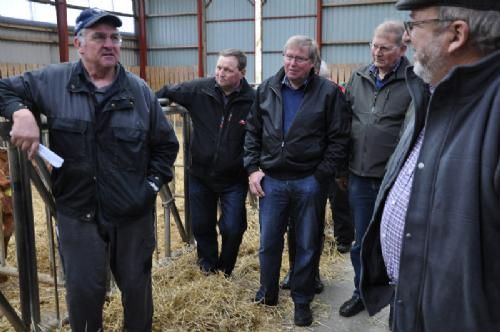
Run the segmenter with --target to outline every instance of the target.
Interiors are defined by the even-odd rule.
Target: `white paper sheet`
[[[61,167],[64,161],[65,160],[58,155],[42,144],[39,144],[38,155],[44,159],[52,165],[53,167],[57,168]]]

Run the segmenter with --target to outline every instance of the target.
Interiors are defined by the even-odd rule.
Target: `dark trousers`
[[[96,331],[102,329],[102,312],[106,291],[106,279],[109,265],[118,287],[122,294],[122,302],[124,310],[124,318],[123,329],[127,331],[151,331],[152,325],[153,308],[151,279],[152,257],[155,245],[153,210],[150,217],[131,223],[118,226],[108,224],[99,217],[99,225],[93,222],[84,222],[58,213],[58,233],[59,247],[65,275],[66,295],[71,330],[75,332]]]
[[[321,244],[321,238],[323,234],[326,197],[326,189],[312,176],[295,180],[278,180],[267,175],[262,179],[262,184],[265,195],[260,201],[259,217],[260,227],[260,247],[259,251],[260,267],[260,288],[257,295],[270,303],[277,301],[279,290],[279,278],[284,242],[284,235],[291,216],[293,216],[295,233],[296,253],[290,281],[291,285],[291,295],[294,303],[306,304],[311,302],[315,294],[314,285],[315,272],[319,263]]]
[[[354,270],[354,278],[355,294],[359,295],[359,289],[361,262],[360,256],[361,248],[361,243],[364,235],[371,220],[377,195],[381,184],[381,179],[377,178],[361,177],[350,173],[349,178],[349,187],[348,191],[349,195],[349,200],[355,228],[355,241],[351,251],[351,260]]]
[[[192,225],[193,234],[197,244],[198,262],[203,271],[214,271],[218,269],[222,271],[227,275],[231,274],[234,268],[236,262],[239,249],[244,233],[247,227],[247,222],[245,202],[248,189],[248,185],[246,183],[238,183],[223,189],[219,189],[195,176],[189,175],[189,188],[190,214]],[[218,254],[217,223],[221,237],[221,246],[220,257]],[[218,204],[220,204],[220,215],[219,220],[217,217]]]
[[[332,180],[329,185],[328,197],[332,214],[334,235],[337,244],[350,245],[354,239],[354,227],[351,215],[349,204],[348,191],[340,189],[337,184],[336,181]]]

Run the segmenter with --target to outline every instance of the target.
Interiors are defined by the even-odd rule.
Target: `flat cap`
[[[106,11],[96,8],[87,8],[82,11],[79,15],[76,20],[75,29],[75,35],[77,35],[80,30],[90,27],[95,24],[99,22],[107,22],[114,26],[114,27],[118,27],[122,26],[122,22],[119,17]]]
[[[436,6],[444,6],[461,7],[470,9],[481,10],[489,10],[500,11],[500,0],[398,0],[395,6],[399,10],[412,10],[421,8],[425,7]]]

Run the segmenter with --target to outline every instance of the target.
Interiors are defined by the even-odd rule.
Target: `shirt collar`
[[[305,89],[309,81],[309,80],[307,77],[306,79],[302,85],[297,89],[294,88],[286,75],[285,75],[281,83],[289,88],[293,90],[296,90]]]
[[[402,58],[399,58],[399,59],[393,67],[391,71],[390,70],[389,75],[385,75],[384,80],[391,76],[391,74],[396,73],[402,61]],[[372,63],[369,68],[369,72],[376,78],[378,78],[379,70],[377,66],[376,66]]]

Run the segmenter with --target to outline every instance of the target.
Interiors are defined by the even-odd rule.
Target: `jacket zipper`
[[[284,159],[285,139],[285,134],[283,130],[283,116],[281,116],[281,121],[280,125],[281,131],[281,156],[282,162]],[[271,86],[271,90],[275,93],[278,98],[280,102],[281,109],[282,109],[281,94],[279,93],[275,87]]]

